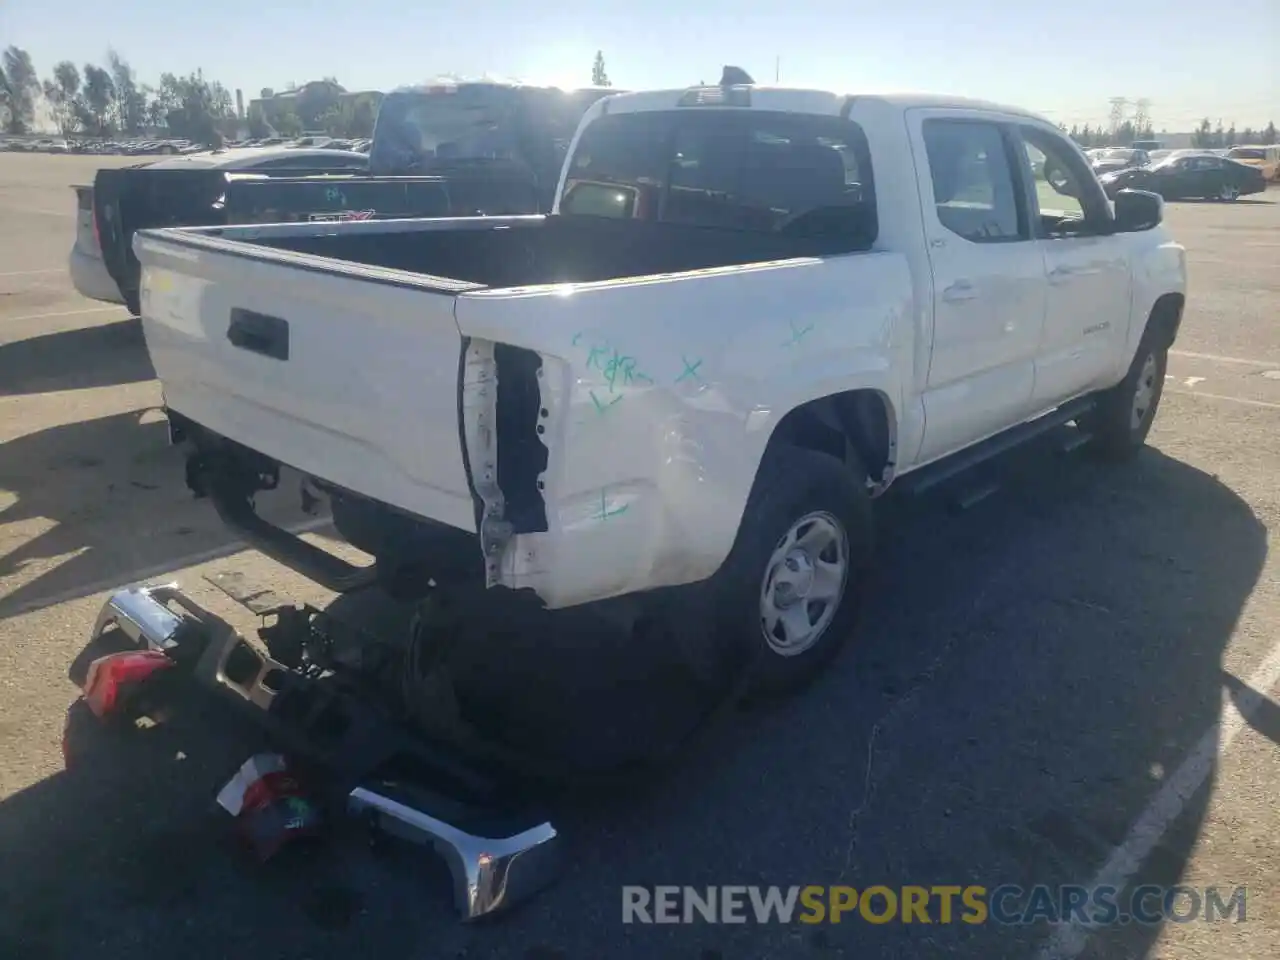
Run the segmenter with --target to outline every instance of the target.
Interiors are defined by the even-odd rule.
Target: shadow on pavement
[[[256,868],[224,849],[227,824],[209,812],[216,788],[255,747],[256,733],[203,715],[117,739],[88,725],[81,769],[52,776],[0,803],[0,945],[30,957],[169,955],[195,960],[233,955],[306,957],[391,956],[546,958],[962,957],[983,960],[1027,956],[1046,930],[1032,926],[872,924],[849,915],[841,925],[622,925],[620,885],[811,884],[889,885],[1087,883],[1192,746],[1218,723],[1224,682],[1221,657],[1266,556],[1265,530],[1242,500],[1212,477],[1151,449],[1123,469],[1030,460],[1009,462],[1006,494],[954,519],[932,506],[885,505],[880,566],[863,626],[850,649],[807,694],[782,706],[742,713],[659,782],[626,796],[566,806],[559,821],[570,840],[570,866],[561,882],[501,922],[463,927],[453,916],[442,868],[413,847],[382,860],[344,841]],[[493,688],[524,678],[519,707],[503,719],[514,729],[573,730],[583,754],[650,736],[664,703],[674,715],[686,709],[636,653],[593,653],[587,637],[492,657]],[[1188,861],[1211,793],[1200,790],[1140,874],[1143,882],[1176,883]],[[1129,928],[1126,955],[1143,956],[1157,930]]]
[[[182,455],[169,444],[167,423],[158,410],[142,410],[77,421],[21,436],[4,443],[0,457],[0,490],[17,498],[6,508],[0,506],[0,538],[0,570],[0,577],[26,574],[25,581],[0,596],[0,618],[43,606],[52,601],[90,593],[117,575],[122,583],[142,569],[164,570],[184,557],[237,544],[208,503],[194,499],[185,482]],[[290,489],[278,497],[264,496],[263,510],[279,522],[300,518]],[[43,532],[29,534],[21,528],[25,521],[53,521]],[[42,571],[31,578],[30,569]]]
[[[1250,727],[1280,746],[1280,704],[1250,686],[1235,676],[1223,671],[1223,682],[1237,708],[1241,711]]]
[[[5,396],[121,385],[154,379],[154,372],[145,346],[140,323],[136,318],[82,327],[0,344],[0,396]]]

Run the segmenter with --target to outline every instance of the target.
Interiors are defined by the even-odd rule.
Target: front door
[[[917,463],[935,460],[1025,419],[1031,413],[1035,358],[1045,312],[1044,259],[1033,241],[1017,158],[1013,126],[987,116],[960,110],[910,110],[909,121],[934,291],[934,337],[924,402],[926,424]]]
[[[1112,216],[1106,197],[1082,154],[1070,142],[1046,124],[1019,124],[1025,179],[1032,187],[1028,192],[1037,247],[1043,256],[1048,283],[1045,322],[1036,361],[1034,397],[1041,411],[1094,389],[1109,386],[1121,378],[1127,365],[1123,356],[1130,319],[1131,274],[1126,236],[1112,234]]]

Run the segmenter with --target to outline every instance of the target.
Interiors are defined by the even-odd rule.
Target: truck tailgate
[[[474,286],[223,240],[208,230],[148,230],[137,233],[134,246],[141,264],[141,317],[147,345],[168,407],[206,428],[304,472],[420,515],[474,532],[475,517],[459,433],[459,377],[462,341],[454,316],[455,295]]]

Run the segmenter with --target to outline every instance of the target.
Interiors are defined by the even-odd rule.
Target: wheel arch
[[[1178,335],[1185,305],[1185,295],[1181,292],[1171,292],[1160,295],[1154,302],[1148,316],[1144,330],[1144,336],[1148,330],[1159,338],[1158,343],[1165,348],[1171,347]]]
[[[778,420],[767,441],[764,453],[765,458],[779,446],[785,444],[829,454],[847,464],[865,469],[868,484],[873,494],[881,493],[892,480],[897,462],[898,425],[895,407],[889,396],[880,389],[861,388],[837,392],[808,400],[794,407]]]

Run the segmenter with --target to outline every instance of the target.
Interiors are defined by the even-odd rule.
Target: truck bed
[[[467,230],[417,230],[379,231],[344,229],[260,237],[259,245],[364,265],[406,271],[492,288],[568,283],[586,283],[849,252],[867,247],[856,231],[836,231],[799,224],[795,232],[769,233],[718,229],[682,224],[576,216],[547,216],[501,222],[487,228],[482,222]],[[852,206],[839,219],[842,227],[859,214]]]

